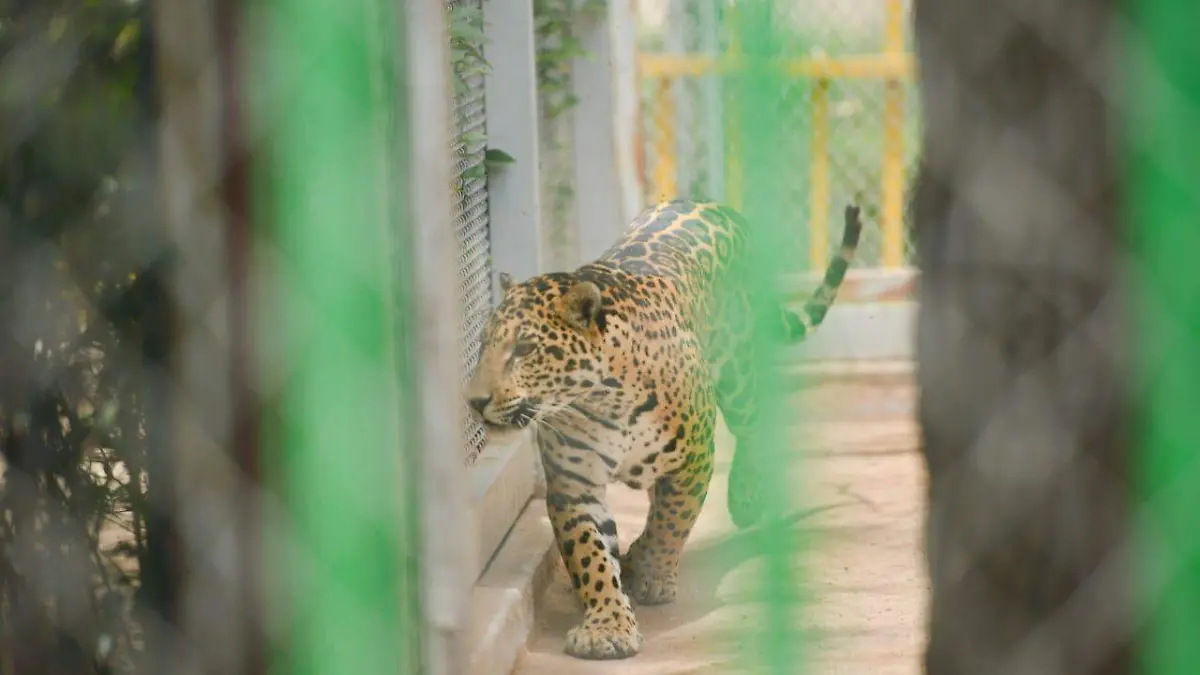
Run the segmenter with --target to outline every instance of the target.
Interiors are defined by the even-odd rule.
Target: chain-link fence
[[[87,673],[260,673],[269,649],[288,633],[299,662],[317,663],[304,637],[339,616],[338,602],[358,601],[347,629],[391,654],[387,672],[427,672],[439,659],[422,644],[421,609],[455,594],[427,598],[417,581],[422,545],[420,460],[412,455],[416,387],[432,347],[413,338],[431,322],[429,311],[416,323],[412,263],[415,237],[407,230],[408,188],[383,185],[409,176],[404,82],[406,38],[395,38],[396,14],[387,3],[353,2],[320,10],[296,1],[255,8],[233,0],[187,0],[177,3],[55,0],[0,5],[0,579],[0,672],[4,675],[81,675]],[[492,304],[487,182],[483,172],[485,114],[482,74],[470,73],[448,109],[452,131],[451,236],[457,244],[457,292],[443,310],[462,314],[455,368],[464,378],[474,365],[483,320]],[[463,416],[465,448],[444,449],[470,464],[484,445],[479,425]],[[380,673],[367,648],[344,661]],[[461,445],[457,426],[442,420],[452,445]],[[330,586],[316,580],[327,573],[342,580]],[[425,401],[426,418],[440,413]]]
[[[475,366],[484,322],[492,304],[492,272],[490,259],[487,180],[484,165],[486,145],[486,102],[483,70],[466,67],[474,58],[465,53],[454,66],[467,73],[459,78],[454,107],[455,127],[454,151],[456,159],[453,189],[457,199],[454,208],[455,231],[459,247],[459,294],[462,310],[462,375],[464,384]],[[486,441],[482,425],[463,407],[462,422],[467,430],[467,464],[473,463]],[[447,10],[451,16],[465,11],[474,15],[482,14],[482,0],[466,0],[447,4]],[[483,51],[483,39],[469,35],[454,38],[468,42],[474,50]]]
[[[1159,40],[1180,44],[1183,33],[1153,35],[1127,22],[1163,10],[1168,3],[1089,1],[1056,3],[917,0],[913,16],[926,124],[912,214],[922,275],[917,349],[923,455],[928,471],[926,550],[931,587],[924,666],[927,673],[1185,673],[1197,667],[1195,641],[1144,630],[1148,624],[1194,634],[1197,618],[1195,574],[1176,565],[1195,558],[1194,535],[1177,539],[1162,507],[1167,483],[1196,496],[1194,442],[1186,464],[1162,465],[1163,434],[1175,435],[1195,420],[1167,429],[1166,400],[1158,396],[1168,382],[1198,382],[1190,358],[1158,370],[1179,324],[1161,311],[1182,297],[1163,292],[1158,263],[1136,250],[1149,234],[1182,217],[1195,232],[1194,209],[1161,218],[1137,186],[1176,181],[1195,204],[1195,173],[1175,174],[1168,156],[1195,131],[1156,133],[1139,127],[1174,109],[1174,96],[1145,98],[1135,93],[1144,81],[1173,88],[1195,77],[1196,60],[1172,61]],[[1144,492],[1148,475],[1168,481]],[[1194,277],[1187,282],[1190,304],[1196,300]],[[1195,124],[1194,94],[1186,126]],[[1123,173],[1131,159],[1138,173]]]
[[[300,673],[461,673],[462,601],[476,575],[460,543],[473,536],[454,471],[478,458],[484,438],[452,391],[473,368],[481,325],[492,302],[485,76],[469,68],[427,127],[441,168],[417,165],[411,107],[447,82],[416,80],[445,62],[444,23],[390,36],[404,10],[479,13],[487,0],[430,8],[420,3],[197,0],[46,0],[0,4],[0,675],[251,673],[273,668]],[[923,266],[918,417],[928,482],[925,543],[932,585],[925,670],[931,673],[1130,673],[1143,646],[1147,672],[1180,675],[1198,672],[1195,501],[1197,304],[1194,274],[1197,84],[1193,4],[1076,2],[914,0],[917,44],[928,75],[918,104],[901,2],[799,1],[777,17],[758,4],[754,30],[729,30],[737,3],[643,3],[644,180],[648,197],[703,196],[730,202],[790,237],[807,255],[760,254],[819,268],[836,244],[843,202],[860,199],[868,208],[863,263],[892,267],[906,262],[905,199],[921,151],[912,218]],[[746,560],[770,620],[739,612],[717,647],[737,654],[733,671],[795,672],[801,638],[820,633],[794,620],[798,563],[793,529],[764,529],[710,546],[736,562],[719,568],[701,602],[645,622],[650,656],[683,617],[703,625],[732,595],[723,577]],[[788,470],[786,384],[764,384],[776,436],[738,429],[762,445],[769,494],[786,503],[796,491]],[[786,79],[764,66],[775,55],[737,42],[783,29],[807,49],[783,57]],[[741,90],[760,98],[731,101],[728,85],[747,51],[766,75],[742,77]],[[568,204],[574,186],[561,179],[563,153],[538,168]],[[587,513],[570,522],[615,537],[615,523]],[[1129,180],[1123,184],[1112,138],[1127,141]],[[729,464],[697,453],[693,468],[729,473]],[[480,48],[477,31],[452,33],[464,54]],[[716,436],[693,418],[662,430]],[[408,202],[434,204],[441,216],[417,222]],[[751,367],[781,380],[764,347]],[[763,273],[755,300],[772,299],[772,277]],[[542,205],[555,220],[566,210],[551,194]],[[681,588],[697,581],[686,563],[677,577]],[[1126,304],[1131,285],[1140,304],[1137,320]],[[779,110],[758,105],[778,93]],[[630,405],[659,406],[653,394]],[[547,37],[538,52],[563,48]]]
[[[169,346],[176,336],[167,268],[170,241],[155,212],[163,186],[157,173],[155,126],[158,97],[145,8],[132,3],[7,4],[0,12],[0,37],[3,145],[0,155],[0,342],[0,442],[3,450],[0,508],[0,673],[124,672],[148,640],[161,635],[156,617],[172,603],[171,558],[178,530],[164,496],[149,487],[169,484],[173,463],[165,451],[177,418],[164,397],[174,384],[167,375]],[[200,287],[194,300],[210,303],[212,287]],[[201,399],[196,416],[210,412]]]
[[[796,266],[800,269],[821,269],[835,248],[841,208],[856,199],[866,208],[867,233],[858,254],[862,265],[896,268],[907,264],[910,245],[904,229],[903,203],[916,153],[919,115],[907,27],[907,1],[857,2],[850,0],[803,0],[782,6],[781,28],[806,50],[785,58],[791,84],[778,95],[781,114],[791,131],[781,139],[794,159],[781,169],[789,176],[788,206],[795,215]],[[738,162],[742,140],[737,137],[727,78],[736,70],[740,46],[731,38],[737,19],[737,4],[698,2],[690,0],[647,0],[641,3],[639,71],[642,103],[641,177],[647,199],[667,199],[683,195],[743,205],[745,169]]]

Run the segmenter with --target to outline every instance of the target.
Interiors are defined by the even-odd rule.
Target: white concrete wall
[[[802,344],[788,349],[788,357],[805,362],[836,360],[908,360],[913,358],[916,312],[915,296],[919,275],[915,269],[888,270],[876,269],[860,269],[849,272],[837,299],[821,326]],[[789,302],[801,302],[819,282],[819,273],[788,278],[783,283]]]

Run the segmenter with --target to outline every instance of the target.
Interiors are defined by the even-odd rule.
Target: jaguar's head
[[[541,275],[518,284],[503,272],[499,277],[503,298],[491,315],[484,330],[479,361],[465,392],[467,402],[484,423],[493,439],[501,438],[596,392],[607,377],[608,363],[601,347],[603,327],[601,291],[595,283],[566,274]]]

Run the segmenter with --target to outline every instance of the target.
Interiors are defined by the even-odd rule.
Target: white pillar
[[[515,163],[491,166],[488,170],[489,215],[494,289],[498,272],[508,273],[520,281],[543,271],[539,167],[539,142],[537,88],[532,0],[490,0],[483,3],[485,26],[489,36],[484,55],[492,68],[486,82],[486,126],[489,148],[503,151],[514,158]]]
[[[638,109],[635,55],[636,46],[634,0],[608,0],[605,14],[580,22],[576,28],[578,39],[591,57],[577,60],[574,65],[573,89],[580,102],[574,113],[574,143],[575,198],[580,256],[584,262],[593,259],[609,247],[630,221],[644,206],[637,177],[634,146]]]

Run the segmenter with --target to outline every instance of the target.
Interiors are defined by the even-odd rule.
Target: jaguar
[[[567,632],[566,653],[585,660],[632,657],[643,645],[632,602],[650,606],[674,600],[681,554],[706,499],[714,465],[714,434],[718,409],[737,442],[727,488],[729,514],[738,529],[753,526],[766,518],[758,482],[764,467],[742,448],[755,447],[760,382],[756,374],[757,329],[785,341],[800,342],[822,323],[855,256],[862,228],[858,205],[846,206],[840,250],[799,312],[776,304],[764,313],[742,280],[750,269],[749,226],[737,211],[715,203],[676,200],[657,204],[641,213],[609,251],[573,272],[542,274],[518,283],[503,272],[498,278],[502,297],[485,325],[478,363],[464,395],[490,435],[499,439],[531,428],[546,477],[546,505],[563,563],[584,609],[583,622]],[[621,555],[616,524],[605,502],[605,486],[616,481],[649,493],[650,506],[644,531]]]

